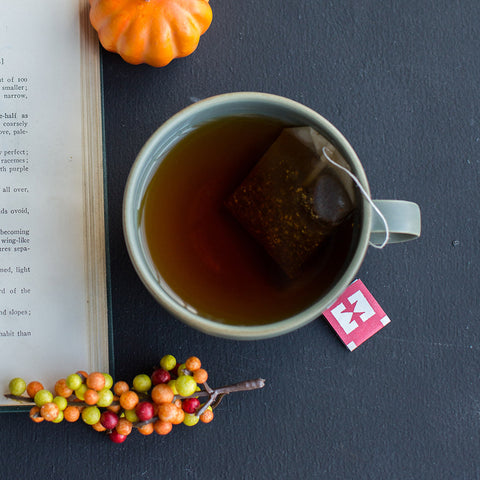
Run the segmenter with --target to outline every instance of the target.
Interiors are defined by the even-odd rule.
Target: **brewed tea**
[[[289,278],[274,260],[225,207],[225,201],[236,189],[280,134],[285,125],[275,119],[253,116],[238,116],[213,121],[197,128],[188,134],[168,152],[155,173],[144,195],[141,229],[152,260],[159,274],[177,296],[201,315],[220,322],[239,325],[251,325],[271,323],[295,315],[316,301],[339,276],[353,247],[355,215],[351,214],[320,246],[294,279]]]

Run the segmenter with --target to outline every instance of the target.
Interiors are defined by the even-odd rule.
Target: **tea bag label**
[[[362,281],[358,279],[352,283],[338,299],[323,314],[338,335],[351,352],[390,322],[390,320],[373,296],[366,287]]]

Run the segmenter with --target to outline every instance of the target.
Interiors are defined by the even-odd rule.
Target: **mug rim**
[[[149,164],[155,163],[159,156],[152,158],[162,138],[166,139],[169,132],[177,131],[193,114],[231,103],[239,104],[253,102],[266,103],[295,112],[321,126],[322,131],[331,136],[342,149],[354,173],[370,196],[370,190],[365,172],[357,155],[347,140],[337,128],[316,111],[294,100],[274,94],[255,92],[231,92],[217,95],[203,99],[180,110],[160,125],[148,139],[137,155],[129,173],[125,186],[122,210],[122,220],[124,237],[130,259],[141,281],[153,297],[174,316],[191,327],[210,335],[237,340],[250,340],[271,338],[291,332],[309,323],[320,316],[343,292],[354,278],[360,267],[367,251],[370,236],[371,214],[371,206],[362,195],[361,200],[362,219],[357,245],[343,273],[326,293],[312,304],[299,312],[287,318],[271,323],[259,325],[233,325],[210,319],[193,312],[172,297],[158,279],[154,276],[140,247],[139,230],[139,214],[145,189],[138,195],[138,190]]]

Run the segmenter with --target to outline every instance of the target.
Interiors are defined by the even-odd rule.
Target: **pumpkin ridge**
[[[200,4],[198,0],[183,0],[185,1],[174,2],[172,7],[168,12],[170,27],[173,23],[176,27],[171,29],[175,40],[174,44],[176,47],[176,57],[184,57],[192,53],[197,48],[202,30],[197,19],[188,8],[193,2],[195,6]],[[203,3],[204,0],[199,1]]]
[[[199,42],[200,34],[199,29],[197,23],[194,18],[191,14],[187,13],[183,21],[183,28],[188,22],[189,27],[183,31],[175,30],[174,35],[176,40],[176,44],[180,46],[178,49],[178,55],[182,57],[186,56],[192,53],[197,47]]]
[[[199,36],[206,32],[211,24],[213,16],[211,6],[210,8],[209,0],[202,0],[194,2],[197,8],[188,10],[189,15],[193,18],[197,27],[199,32]]]
[[[104,0],[102,3],[102,0],[90,0],[91,9],[89,17],[92,24],[97,31],[103,28],[107,23],[111,22],[114,17],[119,13],[126,9],[128,4],[128,0],[118,1]]]
[[[151,24],[151,30],[152,34],[149,40],[149,48],[146,55],[145,61],[151,65],[156,66],[165,66],[178,56],[177,47],[176,43],[174,41],[174,33],[170,22],[163,16],[159,15]],[[159,53],[161,50],[161,56]]]
[[[103,46],[110,51],[117,51],[119,43],[124,33],[128,28],[132,21],[127,11],[118,11],[117,13],[110,16],[107,21],[102,22],[102,26],[98,30],[99,38]]]
[[[151,17],[140,14],[133,17],[119,38],[118,46],[120,54],[124,60],[130,63],[135,64],[144,63],[145,54],[149,41],[152,19]],[[130,40],[134,38],[134,43]]]

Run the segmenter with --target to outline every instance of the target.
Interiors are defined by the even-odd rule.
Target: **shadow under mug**
[[[140,228],[142,203],[146,189],[157,168],[171,148],[196,127],[212,120],[237,115],[261,115],[278,119],[291,126],[311,126],[330,140],[341,152],[368,195],[370,191],[364,170],[355,152],[343,135],[327,120],[311,109],[290,99],[270,94],[251,92],[240,92],[218,95],[192,104],[173,116],[157,129],[140,151],[133,165],[126,184],[123,206],[123,229],[129,255],[137,273],[146,287],[156,300],[176,317],[190,326],[207,334],[238,340],[249,340],[269,338],[285,334],[301,327],[320,316],[343,292],[352,281],[361,266],[370,242],[381,243],[386,235],[384,222],[373,210],[371,205],[364,196],[359,196],[361,214],[355,245],[339,277],[322,296],[302,311],[290,317],[270,324],[251,326],[231,325],[200,316],[172,292],[163,280],[152,263]],[[412,202],[396,200],[374,200],[375,205],[380,209],[389,227],[389,244],[415,239],[420,235],[421,219],[419,206]]]

